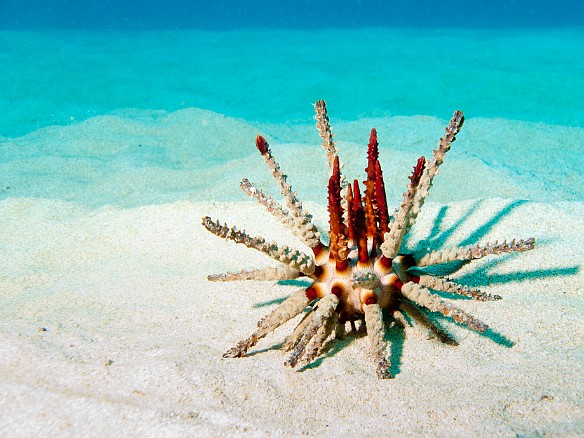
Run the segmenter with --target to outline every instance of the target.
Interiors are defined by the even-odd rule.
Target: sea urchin
[[[275,267],[208,276],[210,281],[309,279],[312,284],[293,293],[274,310],[258,322],[256,331],[225,353],[223,357],[241,357],[262,338],[292,318],[304,313],[297,326],[281,346],[290,353],[285,365],[301,368],[316,358],[325,342],[333,334],[337,337],[343,337],[347,323],[355,330],[355,321],[364,320],[379,378],[392,378],[386,344],[384,314],[405,328],[411,319],[428,328],[431,335],[446,343],[457,344],[426,312],[437,312],[479,332],[487,331],[487,325],[435,294],[431,290],[466,296],[476,300],[497,300],[502,297],[475,290],[453,282],[444,277],[424,272],[423,267],[457,261],[468,262],[488,255],[530,250],[534,247],[535,239],[461,247],[436,251],[429,250],[412,253],[399,252],[404,238],[414,224],[447,152],[464,122],[463,113],[456,110],[430,162],[421,157],[415,166],[399,207],[391,217],[387,205],[383,178],[378,156],[377,130],[372,129],[368,147],[368,161],[362,195],[358,180],[348,185],[344,179],[327,113],[325,101],[315,103],[317,127],[326,151],[330,176],[328,184],[329,244],[322,243],[320,231],[303,208],[273,156],[266,140],[260,135],[256,140],[257,148],[265,160],[284,197],[286,208],[282,207],[246,179],[241,182],[241,188],[290,229],[299,240],[310,248],[312,253],[306,253],[256,237],[205,217],[202,221],[203,227],[217,236],[237,242],[262,252],[281,263]]]

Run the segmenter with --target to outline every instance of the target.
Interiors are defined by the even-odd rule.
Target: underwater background
[[[574,0],[370,1],[228,1],[0,0],[0,436],[454,436],[584,436],[584,323],[584,175],[584,2]],[[455,109],[464,111],[466,117],[403,250],[430,247],[440,249],[513,239],[537,239],[534,251],[488,257],[453,273],[453,280],[504,298],[490,303],[459,299],[453,302],[493,328],[481,335],[443,317],[439,323],[461,344],[456,348],[429,341],[427,331],[393,325],[386,331],[395,380],[376,380],[363,330],[335,342],[312,364],[298,373],[284,367],[280,345],[290,326],[262,339],[250,356],[239,360],[222,359],[223,353],[298,286],[298,282],[209,282],[207,275],[269,266],[263,254],[213,236],[200,225],[205,215],[293,248],[300,245],[286,229],[238,188],[244,176],[278,200],[282,199],[255,145],[256,135],[264,135],[288,180],[320,228],[327,229],[327,163],[315,125],[313,102],[325,99],[346,179],[365,179],[366,149],[371,128],[376,128],[389,209],[398,207],[413,167],[420,155],[430,157]]]
[[[340,153],[359,157],[371,126],[378,129],[385,167],[396,166],[400,179],[418,154],[429,152],[455,108],[464,111],[468,122],[450,159],[478,170],[470,177],[483,180],[461,193],[448,185],[432,199],[438,202],[488,196],[540,200],[581,200],[584,193],[580,179],[584,115],[584,4],[562,0],[552,3],[536,1],[445,2],[367,1],[238,2],[234,1],[119,2],[2,0],[0,16],[0,197],[25,196],[61,199],[96,206],[109,204],[129,206],[183,199],[241,200],[237,182],[257,160],[253,139],[260,132],[275,145],[288,144],[277,156],[289,173],[322,175],[321,179],[296,176],[293,185],[307,200],[324,201],[325,170],[313,121],[312,102],[326,99],[337,141],[346,143]],[[398,199],[404,182],[397,180],[392,198]]]

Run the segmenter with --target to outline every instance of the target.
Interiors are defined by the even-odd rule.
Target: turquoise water
[[[95,206],[108,205],[132,206],[181,200],[244,200],[237,186],[242,175],[271,187],[254,147],[254,137],[260,132],[270,140],[276,155],[303,199],[324,202],[325,164],[314,127],[312,102],[327,99],[332,122],[348,172],[359,177],[364,166],[364,149],[371,126],[378,129],[391,199],[398,200],[405,184],[404,179],[417,156],[430,154],[454,109],[462,109],[468,121],[448,159],[450,168],[432,194],[435,202],[492,197],[546,201],[583,199],[581,160],[584,144],[584,27],[516,29],[396,29],[378,28],[306,30],[241,29],[232,31],[8,30],[0,32],[0,145],[0,197],[39,197],[64,200]],[[461,179],[470,182],[460,191]]]
[[[0,69],[1,102],[0,134],[11,138],[51,124],[68,125],[72,117],[78,121],[122,108],[161,109],[172,111],[186,107],[203,108],[246,120],[277,123],[306,122],[311,119],[310,103],[322,97],[335,106],[335,118],[342,120],[391,115],[430,115],[442,117],[459,107],[474,117],[493,117],[583,127],[584,118],[584,32],[584,28],[559,30],[436,30],[404,30],[376,29],[308,31],[243,30],[230,32],[179,31],[153,32],[24,31],[0,33],[0,54],[4,68]]]

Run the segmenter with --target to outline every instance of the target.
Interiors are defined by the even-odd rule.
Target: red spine
[[[352,207],[355,233],[355,239],[357,244],[359,261],[364,263],[369,260],[369,255],[367,249],[367,237],[365,223],[365,216],[363,206],[361,200],[361,195],[359,190],[358,181],[354,179],[353,192],[353,203]]]
[[[389,216],[386,195],[381,167],[379,161],[376,163],[375,174],[375,193],[377,204],[378,210],[379,232],[382,242],[385,233],[389,231]]]
[[[416,166],[415,166],[412,174],[409,178],[413,187],[415,187],[419,184],[420,178],[422,174],[425,167],[425,158],[426,157],[422,156],[418,159]]]
[[[259,151],[262,155],[269,153],[269,145],[265,139],[260,135],[259,134],[256,138],[256,146]]]
[[[346,230],[343,220],[343,209],[341,205],[340,186],[340,169],[338,157],[335,157],[333,172],[329,180],[328,189],[328,204],[330,233],[330,254],[337,262],[337,269],[346,267],[348,252]]]
[[[352,208],[353,202],[353,194],[352,189],[350,183],[347,188],[347,227],[348,237],[350,241],[355,242],[355,228],[353,212]]]

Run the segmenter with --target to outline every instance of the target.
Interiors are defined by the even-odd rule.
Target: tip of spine
[[[460,110],[456,110],[453,117],[456,121],[458,124],[458,128],[460,131],[460,129],[464,123],[465,119],[463,112]]]
[[[269,151],[269,145],[265,139],[265,138],[260,135],[259,134],[256,138],[256,146],[260,153],[263,155],[267,154]]]
[[[318,100],[314,105],[315,108],[318,109],[325,109],[326,107],[326,102],[323,100]]]
[[[418,160],[416,165],[415,166],[412,174],[409,178],[412,186],[416,186],[418,185],[423,171],[425,167],[425,157],[421,156]]]

